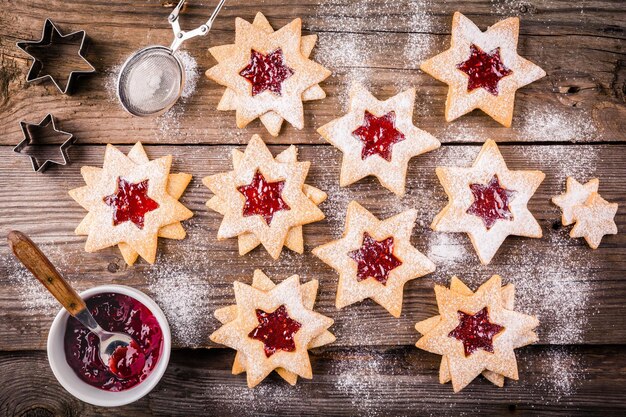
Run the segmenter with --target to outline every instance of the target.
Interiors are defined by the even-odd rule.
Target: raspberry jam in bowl
[[[168,363],[171,347],[171,337],[168,323],[163,313],[153,300],[141,292],[130,287],[115,285],[105,285],[85,291],[81,295],[96,320],[105,330],[126,333],[135,340],[130,345],[115,351],[109,364],[104,364],[100,358],[98,338],[62,309],[53,322],[48,338],[48,356],[51,367],[55,376],[66,390],[79,399],[95,405],[106,406],[120,406],[137,400],[152,390],[164,373]]]

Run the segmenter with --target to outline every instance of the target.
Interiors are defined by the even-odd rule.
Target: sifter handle
[[[180,0],[177,5],[169,16],[168,19],[172,27],[175,37],[170,47],[171,51],[176,51],[185,40],[198,36],[206,36],[210,30],[214,21],[225,2],[225,0],[220,0],[207,22],[197,28],[190,31],[183,31],[178,20],[179,14],[186,0]]]

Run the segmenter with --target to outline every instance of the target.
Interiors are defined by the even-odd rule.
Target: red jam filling
[[[254,96],[268,90],[278,95],[282,95],[282,83],[294,74],[293,70],[285,65],[282,49],[280,48],[266,55],[251,49],[250,61],[247,66],[238,73],[252,84],[252,96]]]
[[[145,355],[137,343],[133,339],[128,346],[118,346],[111,356],[109,362],[109,369],[116,375],[125,379],[130,378],[141,373],[145,365]]]
[[[290,208],[284,201],[281,196],[285,181],[267,182],[261,173],[257,170],[250,184],[238,187],[238,191],[244,195],[245,201],[243,211],[243,216],[261,215],[269,227],[275,213],[282,210],[290,210]]]
[[[380,117],[378,117],[367,111],[365,111],[363,124],[351,133],[361,141],[363,145],[361,155],[363,161],[370,156],[377,154],[386,160],[391,162],[393,145],[406,139],[404,134],[395,128],[395,122],[396,116],[394,110]]]
[[[259,324],[255,329],[250,332],[248,336],[253,339],[264,342],[264,350],[266,357],[270,357],[278,350],[293,352],[296,348],[294,340],[294,335],[301,327],[300,323],[290,318],[285,305],[281,305],[271,314],[257,308],[256,313]]]
[[[487,307],[485,307],[477,313],[473,315],[458,311],[459,321],[459,325],[447,335],[463,342],[464,348],[464,352],[466,357],[470,355],[480,348],[488,352],[493,353],[493,337],[505,329],[504,327],[490,322]]]
[[[498,82],[503,78],[511,74],[513,72],[505,66],[500,56],[500,48],[496,48],[491,51],[486,53],[473,43],[470,47],[470,57],[465,61],[457,65],[457,68],[469,76],[468,80],[467,91],[469,92],[479,88],[483,88],[494,96],[498,96]]]
[[[144,218],[147,212],[155,210],[159,207],[158,203],[147,195],[148,189],[148,179],[136,183],[132,183],[119,176],[118,178],[117,189],[115,193],[103,198],[104,203],[114,209],[113,216],[113,221],[114,227],[129,220],[141,230],[144,226]]]
[[[115,293],[102,293],[89,298],[86,303],[97,322],[106,330],[125,333],[131,336],[135,342],[127,347],[116,349],[109,364],[103,364],[99,354],[99,339],[72,316],[68,320],[64,340],[64,349],[67,362],[79,378],[90,385],[104,390],[117,392],[131,388],[145,380],[155,367],[162,353],[163,335],[157,319],[148,308],[138,301],[128,296]]]
[[[381,241],[376,241],[365,231],[362,245],[358,250],[349,252],[347,255],[358,263],[357,272],[357,280],[362,281],[370,277],[385,285],[388,279],[389,273],[403,263],[393,254],[394,244],[394,238],[390,237]]]
[[[479,184],[469,184],[474,200],[470,207],[468,208],[467,213],[480,217],[488,230],[495,224],[497,220],[512,220],[513,216],[509,206],[515,191],[505,189],[500,184],[496,174],[487,185]]]

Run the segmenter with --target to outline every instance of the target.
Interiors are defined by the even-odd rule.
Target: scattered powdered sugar
[[[431,33],[435,31],[431,11],[431,0],[387,1],[358,0],[342,3],[331,1],[324,2],[318,6],[311,29],[318,32],[319,40],[318,46],[314,51],[314,59],[343,78],[340,84],[339,101],[346,107],[349,88],[355,81],[368,87],[375,74],[373,68],[383,65],[387,68],[394,65],[398,69],[417,69],[423,60],[432,54],[434,48]],[[414,74],[409,71],[397,71],[393,78],[399,91],[412,85]],[[393,62],[377,63],[388,52],[390,45],[402,43],[404,48],[400,56],[392,58]]]
[[[28,313],[41,313],[52,317],[59,308],[59,304],[38,280],[29,271],[10,255],[2,256],[2,269],[5,271],[14,291],[16,291],[18,299]]]
[[[531,10],[532,5],[530,2],[523,0],[491,0],[492,10],[495,14],[508,16],[518,16],[527,12]]]
[[[444,263],[446,265],[451,263],[456,264],[461,262],[470,260],[472,256],[467,247],[468,239],[464,239],[462,235],[458,233],[431,233],[426,254],[426,256],[436,264]]]
[[[537,369],[541,369],[541,378],[535,383],[535,387],[548,394],[555,396],[556,401],[569,397],[575,394],[586,378],[586,367],[583,355],[577,352],[576,347],[554,346],[544,346],[541,357],[527,355],[522,366],[525,372],[537,375]],[[552,401],[555,399],[551,398],[548,400]]]
[[[56,313],[61,307],[59,303],[31,273],[11,254],[0,257],[0,269],[6,271],[9,281],[12,285],[12,289],[16,292],[17,298],[27,312],[46,315],[52,319]],[[80,276],[75,274],[75,260],[69,259],[69,251],[61,245],[54,242],[39,245],[41,250],[50,260],[55,267],[70,284],[79,292],[86,289],[81,283]]]
[[[192,273],[181,265],[172,264],[168,262],[160,262],[148,271],[148,289],[166,315],[171,326],[173,337],[177,339],[181,345],[188,347],[194,347],[206,345],[204,341],[208,339],[209,330],[207,326],[206,315],[210,314],[211,308],[209,301],[212,289],[206,280],[200,274]]]
[[[183,50],[176,51],[176,56],[180,59],[185,69],[185,84],[183,90],[181,94],[181,98],[183,102],[194,94],[199,79],[200,73],[196,59],[188,52]]]
[[[567,108],[565,111],[562,106],[556,107],[552,106],[550,107],[530,109],[526,111],[519,117],[520,133],[521,139],[525,141],[581,142],[587,142],[593,139],[596,133],[596,129],[591,115],[587,110]]]
[[[433,54],[434,44],[434,38],[432,35],[435,29],[430,10],[432,5],[430,0],[424,1],[413,1],[409,2],[406,14],[408,17],[408,38],[405,44],[403,52],[404,58],[406,62],[411,68],[416,69],[420,66],[421,62]]]
[[[293,407],[294,401],[298,401],[306,396],[303,391],[301,379],[297,385],[293,386],[282,380],[276,381],[269,378],[265,380],[253,389],[249,389],[245,383],[245,378],[239,377],[241,383],[237,384],[230,382],[226,384],[213,383],[209,384],[207,395],[216,406],[215,409],[229,414],[238,415],[276,415],[277,410],[288,410]]]
[[[571,176],[580,181],[585,181],[593,176],[596,170],[596,166],[598,159],[598,148],[592,145],[579,145],[574,148],[570,146],[556,145],[544,146],[546,145],[537,145],[533,146],[521,146],[520,153],[529,161],[529,165],[545,170],[549,167],[554,170],[553,175],[564,181],[567,176]]]
[[[393,356],[381,354],[377,352],[367,352],[355,351],[346,353],[347,357],[333,362],[332,372],[334,376],[336,390],[350,401],[351,406],[357,410],[359,415],[376,416],[382,416],[387,415],[384,393],[399,387],[401,378],[387,379],[385,389],[381,389],[381,375],[394,375],[395,365],[388,360]],[[389,382],[397,387],[388,387]]]

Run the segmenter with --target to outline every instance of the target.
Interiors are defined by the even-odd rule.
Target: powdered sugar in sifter
[[[136,52],[128,58],[122,67],[117,82],[117,93],[123,107],[130,113],[137,116],[153,116],[162,114],[174,105],[182,93],[185,81],[185,68],[175,52],[185,40],[198,36],[204,36],[208,34],[216,17],[226,0],[220,0],[207,22],[199,27],[190,31],[182,31],[178,20],[180,11],[186,0],[180,0],[168,18],[174,33],[174,39],[170,47],[158,45],[149,46]]]

